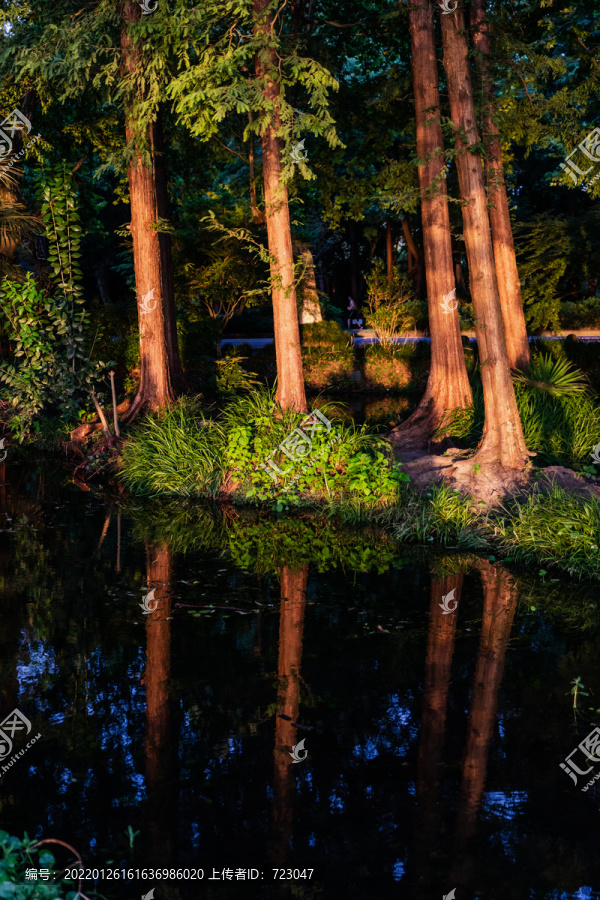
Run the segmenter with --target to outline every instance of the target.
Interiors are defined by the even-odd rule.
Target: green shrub
[[[559,318],[560,324],[563,329],[589,329],[600,328],[600,299],[595,297],[577,301],[579,302],[565,301],[561,302],[559,308]]]
[[[336,321],[322,321],[301,326],[301,342],[304,347],[319,347],[342,350],[348,348],[351,344],[350,338]]]
[[[76,892],[77,882],[69,882],[59,877],[60,873],[55,866],[55,857],[44,845],[39,848],[34,847],[36,842],[29,839],[27,835],[22,839],[10,836],[4,831],[0,831],[0,848],[2,852],[2,859],[0,863],[0,897],[21,900],[74,900],[80,895]],[[42,868],[50,870],[52,880],[26,880],[25,875],[28,868]],[[58,883],[53,879],[58,878]]]

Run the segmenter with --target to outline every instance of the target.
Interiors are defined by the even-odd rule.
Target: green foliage
[[[576,368],[567,359],[552,359],[551,354],[535,356],[525,372],[519,371],[512,377],[516,384],[523,385],[533,390],[544,392],[553,397],[566,397],[589,392],[589,383],[583,372]]]
[[[269,416],[261,415],[252,420],[240,421],[228,431],[228,442],[225,455],[232,479],[237,483],[237,494],[249,500],[263,502],[274,501],[276,509],[280,510],[303,501],[350,496],[359,497],[369,504],[390,503],[397,497],[400,484],[408,478],[401,470],[401,466],[390,459],[390,448],[386,441],[370,432],[367,426],[342,423],[332,424],[329,432],[324,427],[311,434],[310,449],[297,430],[306,416],[288,411],[285,415],[277,409]],[[290,466],[290,440],[297,434],[302,448],[308,450],[302,458],[293,455]],[[321,404],[321,413],[331,414],[329,405]],[[268,459],[280,470],[277,474],[269,467]]]
[[[32,274],[28,273],[24,284],[5,279],[0,297],[0,308],[9,322],[8,332],[14,357],[14,362],[4,360],[0,362],[0,379],[6,387],[3,392],[16,411],[8,425],[22,442],[40,412],[50,409],[56,410],[64,421],[70,421],[79,413],[91,387],[106,367],[102,362],[92,363],[83,350],[84,328],[88,323],[87,314],[79,307],[75,309],[71,299],[48,299],[36,286]]]
[[[175,493],[185,496],[214,495],[220,486],[222,478],[221,459],[225,436],[223,430],[217,423],[205,418],[198,400],[184,397],[176,403],[157,414],[147,416],[136,429],[127,442],[123,451],[123,467],[120,475],[133,493],[149,495],[165,493]]]
[[[68,170],[66,163],[62,163],[42,174],[39,184],[38,198],[42,205],[42,217],[49,246],[48,257],[51,281],[61,290],[66,300],[79,304],[83,301],[82,273],[80,268],[81,248],[81,229],[77,197],[72,175]]]
[[[585,577],[594,574],[597,578],[600,571],[600,505],[595,498],[581,499],[570,495],[555,485],[548,494],[533,494],[523,502],[516,501],[507,506],[504,517],[499,518],[496,523],[501,548],[517,561],[529,564],[557,565],[571,575]]]
[[[23,839],[8,835],[6,831],[0,831],[0,848],[2,852],[0,863],[0,897],[16,900],[75,900],[79,896],[72,883],[59,878],[58,883],[52,879],[47,881],[42,880],[34,881],[24,879],[26,868],[44,868],[52,871],[55,867],[55,857],[43,846],[37,849],[33,846],[36,842],[29,839],[26,833]]]

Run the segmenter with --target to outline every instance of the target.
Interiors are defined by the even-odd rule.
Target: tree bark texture
[[[261,88],[265,109],[272,109],[270,121],[261,127],[261,137],[266,224],[269,250],[271,257],[271,277],[273,304],[275,344],[277,364],[277,400],[284,409],[293,408],[301,412],[307,411],[296,298],[291,228],[287,188],[281,181],[282,163],[282,141],[275,135],[281,124],[279,111],[280,86],[277,81],[278,61],[274,48],[265,47],[257,53],[255,65]],[[268,12],[269,0],[254,0],[254,33],[268,38],[274,31],[273,14]]]
[[[524,312],[507,196],[498,126],[496,122],[496,106],[490,72],[490,49],[489,30],[485,9],[485,0],[471,0],[471,30],[477,68],[481,79],[483,102],[482,130],[486,155],[485,162],[490,222],[498,287],[506,336],[508,358],[511,369],[524,369],[530,361],[530,356]]]
[[[480,142],[476,123],[462,4],[462,0],[457,0],[458,6],[452,14],[441,14],[444,55],[443,60],[447,77],[451,116],[455,130],[456,160],[462,206],[463,229],[469,268],[469,279],[475,317],[475,330],[478,343],[485,408],[485,422],[482,440],[475,458],[486,465],[499,465],[508,470],[523,470],[529,461],[518,412],[508,359],[505,333],[498,291],[482,164],[481,159],[469,149]]]
[[[422,442],[438,427],[447,411],[468,408],[472,405],[472,396],[465,365],[458,315],[456,311],[446,312],[442,305],[445,296],[451,293],[454,287],[454,278],[440,111],[436,49],[434,29],[434,0],[423,0],[417,4],[409,1],[409,20],[412,54],[411,60],[415,103],[417,155],[425,164],[418,166],[424,256],[431,341],[431,364],[426,391],[417,409],[394,433],[394,441],[400,444],[413,438]]]
[[[148,130],[151,160],[149,165],[144,164],[141,153],[137,149],[128,169],[135,276],[138,299],[138,313],[140,344],[140,381],[137,394],[126,416],[129,422],[142,411],[158,409],[173,401],[184,385],[177,343],[173,289],[173,276],[170,241],[167,236],[156,231],[157,219],[166,217],[166,179],[162,158],[157,155],[162,149],[159,125],[155,122]],[[142,70],[143,64],[139,50],[127,32],[128,25],[139,20],[142,8],[133,0],[125,0],[122,9],[121,44],[124,75],[131,75]],[[136,125],[131,110],[125,110],[126,139],[128,144],[136,138]]]

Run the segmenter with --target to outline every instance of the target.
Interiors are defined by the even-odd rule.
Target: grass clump
[[[140,423],[123,448],[121,476],[133,493],[148,495],[169,493],[187,496],[214,495],[222,482],[222,453],[225,440],[224,430],[218,423],[205,418],[198,400],[184,397],[157,415],[149,415]]]
[[[443,486],[432,488],[430,492],[423,497],[413,494],[407,496],[407,501],[400,512],[400,518],[394,525],[393,532],[396,539],[400,541],[412,541],[420,543],[427,541],[434,541],[445,546],[455,546],[461,549],[475,550],[484,549],[490,546],[488,538],[481,530],[482,519],[473,507],[473,501],[462,496],[459,491]]]
[[[538,563],[555,565],[572,575],[583,577],[593,575],[597,578],[600,572],[600,505],[595,498],[583,499],[571,496],[555,485],[549,493],[531,495],[523,502],[514,501],[505,510],[505,514],[495,522],[500,548],[510,554],[511,558],[527,564]]]

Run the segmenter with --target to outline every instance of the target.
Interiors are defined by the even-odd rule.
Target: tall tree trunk
[[[134,156],[128,168],[135,277],[138,296],[138,312],[140,343],[140,382],[137,394],[127,414],[129,422],[142,411],[157,409],[171,402],[184,387],[176,334],[171,252],[169,237],[156,231],[156,222],[166,214],[166,189],[163,160],[157,155],[162,150],[160,129],[156,122],[149,127],[147,136],[151,159],[149,166],[143,163],[141,153],[137,148],[137,127],[133,112],[130,108],[125,111],[126,140],[134,146]],[[143,66],[139,46],[135,46],[127,31],[129,24],[139,21],[141,9],[136,0],[125,0],[122,9],[121,42],[123,72],[127,75],[142,74]]]
[[[163,293],[164,303],[165,332],[172,384],[177,393],[183,393],[187,388],[180,357],[176,324],[174,272],[171,234],[163,232],[157,234],[161,257],[164,287]],[[162,116],[159,109],[156,120],[152,127],[153,162],[156,184],[158,216],[162,219],[168,219],[170,210],[168,196],[164,136]]]
[[[442,14],[443,60],[447,76],[451,116],[456,131],[455,146],[458,152],[456,159],[462,205],[463,229],[468,260],[470,288],[475,316],[475,330],[478,343],[485,408],[485,422],[482,441],[475,457],[487,466],[498,465],[507,470],[521,470],[529,461],[518,412],[508,359],[504,327],[499,299],[481,159],[469,149],[480,142],[476,123],[462,4],[462,0],[457,0],[457,9],[451,14]]]
[[[290,755],[291,748],[299,742],[298,730],[291,724],[298,721],[300,706],[300,671],[308,573],[308,562],[296,571],[285,565],[281,572],[281,595],[278,672],[278,713],[282,713],[286,718],[282,718],[277,713],[275,725],[274,774],[273,797],[273,830],[270,855],[275,866],[284,867],[288,860],[291,841],[293,820],[292,793],[294,778],[293,770],[294,764]]]
[[[426,391],[417,409],[408,420],[392,433],[391,438],[402,448],[423,446],[430,435],[441,423],[447,411],[468,408],[472,405],[472,396],[465,365],[458,315],[456,311],[446,313],[441,303],[454,287],[454,277],[440,112],[437,63],[432,0],[415,4],[408,0],[412,58],[413,86],[415,102],[417,157],[426,161],[418,170],[421,199],[421,215],[431,343],[431,364]]]
[[[483,99],[483,114],[482,127],[486,157],[485,161],[491,230],[498,287],[506,336],[508,358],[511,369],[522,369],[529,363],[530,357],[524,312],[505,183],[499,132],[496,122],[496,108],[489,68],[490,44],[485,9],[485,0],[472,0],[470,9],[472,38],[476,52],[475,57],[481,79]]]
[[[386,223],[386,252],[387,274],[388,285],[392,284],[393,269],[392,236],[391,223],[389,218]]]
[[[262,156],[266,221],[269,251],[271,256],[271,275],[277,367],[277,400],[284,409],[293,408],[302,412],[307,411],[296,299],[291,229],[287,188],[281,181],[282,161],[282,141],[275,135],[281,126],[279,110],[280,86],[278,80],[278,59],[274,48],[265,46],[273,38],[274,24],[270,0],[254,0],[254,33],[264,39],[265,45],[256,55],[256,73],[260,81],[265,110],[272,110],[269,123],[261,127]]]

